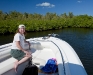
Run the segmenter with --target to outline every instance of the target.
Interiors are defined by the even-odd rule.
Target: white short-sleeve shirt
[[[24,49],[24,47],[25,41],[24,43],[25,36],[20,34],[21,33],[16,33],[18,34],[15,34],[12,45],[12,49],[19,49],[16,45],[16,41],[20,41],[20,44],[23,49]]]

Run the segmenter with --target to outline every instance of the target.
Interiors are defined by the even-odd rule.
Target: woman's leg
[[[30,55],[27,57],[25,57],[21,59],[18,63],[19,64],[23,63],[24,62],[32,56]]]
[[[17,69],[18,65],[24,62],[30,58],[31,56],[32,55],[27,55],[29,56],[22,58],[19,62],[18,59],[15,63],[15,67],[14,65],[15,72],[17,72]]]
[[[18,65],[18,61],[17,59],[14,63],[14,68],[16,73],[18,71],[16,70]]]

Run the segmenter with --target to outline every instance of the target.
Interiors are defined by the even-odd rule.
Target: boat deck
[[[40,68],[41,68],[46,64],[47,60],[51,58],[55,58],[55,55],[51,49],[45,48],[42,50],[37,50],[31,49],[32,55],[32,60],[33,58],[32,62],[33,60],[33,64],[37,65],[39,70],[38,75],[47,75],[45,74],[40,72]],[[7,72],[2,74],[3,75],[21,75],[22,71],[23,70],[25,66],[28,62],[26,62],[20,65],[19,66],[18,71],[17,69],[17,73],[15,73],[13,69],[12,69]],[[56,73],[54,74],[50,74],[53,75],[59,75]],[[20,67],[20,66],[21,66],[22,67]]]

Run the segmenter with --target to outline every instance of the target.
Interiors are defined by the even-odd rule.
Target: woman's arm
[[[26,51],[21,47],[20,42],[21,41],[16,41],[16,46],[20,49],[18,50]]]
[[[22,48],[20,44],[20,41],[16,41],[16,44],[20,51],[21,49],[25,54],[26,52],[26,57],[28,54],[32,54]]]

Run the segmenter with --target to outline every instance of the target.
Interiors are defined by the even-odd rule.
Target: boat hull
[[[28,39],[26,40],[29,41],[31,44],[31,50],[30,50],[32,53],[33,59],[33,63],[34,63],[38,66],[39,70],[42,66],[44,66],[48,59],[52,58],[56,58],[57,59],[58,67],[58,74],[61,75],[87,75],[87,74],[83,65],[81,61],[73,48],[65,41],[58,38],[53,37],[45,38],[47,39],[42,39],[42,37],[38,38],[34,38]],[[26,66],[28,61],[20,65],[19,66],[18,72],[16,74],[13,69],[13,65],[15,61],[15,59],[11,57],[12,58],[7,59],[7,60],[1,62],[0,65],[1,66],[3,67],[0,67],[0,74],[3,75],[21,75],[23,71]],[[28,49],[29,48],[27,44],[25,44],[25,49]],[[5,66],[2,66],[3,63],[3,65],[6,64]],[[12,62],[10,63],[9,61],[10,61]],[[2,52],[4,53],[3,50]],[[41,75],[40,72],[39,74]],[[8,59],[12,59],[10,60]]]

